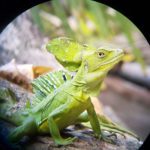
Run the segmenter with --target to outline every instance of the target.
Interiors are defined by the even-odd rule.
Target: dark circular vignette
[[[123,1],[117,0],[93,0],[102,3],[111,7],[118,11],[124,15],[134,23],[144,35],[148,42],[149,44],[150,42],[150,33],[149,29],[147,16],[148,14],[148,9],[146,9],[146,6],[148,6],[148,1],[140,2],[142,1],[137,1],[133,3],[129,0],[121,0]],[[46,2],[50,0],[12,0],[1,0],[0,3],[0,32],[14,19],[20,14],[26,10],[43,2]]]
[[[25,11],[41,3],[43,3],[48,1],[50,0],[0,0],[0,34],[6,26],[18,16]]]
[[[121,13],[126,17],[133,23],[137,26],[137,27],[142,33],[145,37],[149,44],[150,44],[150,33],[149,35],[150,31],[148,21],[148,9],[145,7],[150,5],[148,5],[148,1],[144,0],[146,1],[137,1],[133,2],[129,0],[121,0],[123,1],[117,0],[93,0],[101,3],[102,3],[111,7]]]
[[[130,0],[119,1],[121,0],[93,0],[102,3],[111,7],[123,14],[125,16],[135,24],[143,34],[149,43],[150,43],[150,34],[148,23],[149,20],[147,18],[148,13],[148,9],[146,9],[146,6],[148,6],[148,1],[140,2],[142,1],[137,1],[133,3],[132,4]],[[51,1],[49,0],[8,0],[1,0],[0,3],[0,32],[2,32],[5,27],[14,19],[19,15],[32,7],[44,2]],[[150,148],[149,143],[150,139],[150,135],[149,135],[142,146],[141,146],[140,150],[145,149],[148,145]]]
[[[145,140],[143,144],[139,149],[140,150],[149,150],[150,146],[150,133]]]

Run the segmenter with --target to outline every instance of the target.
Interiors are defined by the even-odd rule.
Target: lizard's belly
[[[69,126],[70,125],[74,124],[74,123],[80,114],[87,109],[88,104],[81,102],[84,104],[80,104],[82,103],[78,101],[74,101],[73,103],[70,103],[66,109],[58,115],[59,116],[54,118],[54,119],[59,129],[60,130],[61,130]],[[46,118],[45,121],[42,122],[39,127],[39,132],[42,133],[49,133],[50,131],[49,127],[48,126],[48,121]]]

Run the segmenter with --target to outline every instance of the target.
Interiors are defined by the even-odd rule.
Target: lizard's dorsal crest
[[[56,71],[48,73],[37,78],[32,81],[33,91],[35,94],[33,101],[33,105],[39,103],[41,101],[51,93],[53,92],[67,81],[72,79],[72,75],[70,74],[66,71],[60,70],[61,71]]]
[[[72,71],[77,71],[79,68],[82,62],[82,57],[84,52],[92,51],[96,49],[96,48],[89,46],[85,44],[80,44],[77,42],[65,37],[60,37],[62,38],[57,38],[50,41],[51,42],[46,45],[47,50],[53,54],[60,64],[62,64],[67,70]]]

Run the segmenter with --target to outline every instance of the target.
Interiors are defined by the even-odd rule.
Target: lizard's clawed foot
[[[56,146],[57,145],[68,145],[72,143],[75,139],[78,139],[75,137],[72,138],[70,137],[66,139],[55,139]]]
[[[117,135],[114,133],[110,133],[112,134],[107,135],[104,133],[101,134],[101,139],[106,142],[113,144],[116,144]],[[111,137],[115,137],[116,138],[111,138]]]
[[[108,137],[113,137],[111,136],[115,137],[116,140],[117,138],[117,137],[116,133],[110,133],[110,134],[106,136]]]

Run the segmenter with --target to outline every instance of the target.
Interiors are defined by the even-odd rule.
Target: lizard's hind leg
[[[48,120],[50,130],[51,136],[52,136],[54,140],[57,145],[67,145],[72,143],[76,138],[74,137],[75,138],[70,137],[65,139],[61,137],[59,130],[53,118],[54,117],[49,117]]]
[[[59,117],[64,115],[65,112],[66,114],[68,103],[64,103],[66,104],[62,105],[54,110],[50,115],[49,113],[48,120],[48,124],[50,132],[51,135],[57,145],[67,145],[72,143],[76,138],[77,137],[72,137],[74,138],[70,137],[65,139],[62,137],[61,137],[59,129],[57,124],[56,123],[54,118],[59,118]]]
[[[19,142],[17,141],[21,140],[22,137],[26,135],[29,136],[35,135],[38,131],[38,127],[34,118],[32,117],[28,117],[21,126],[16,127],[14,130],[12,130],[8,137],[11,142]]]

